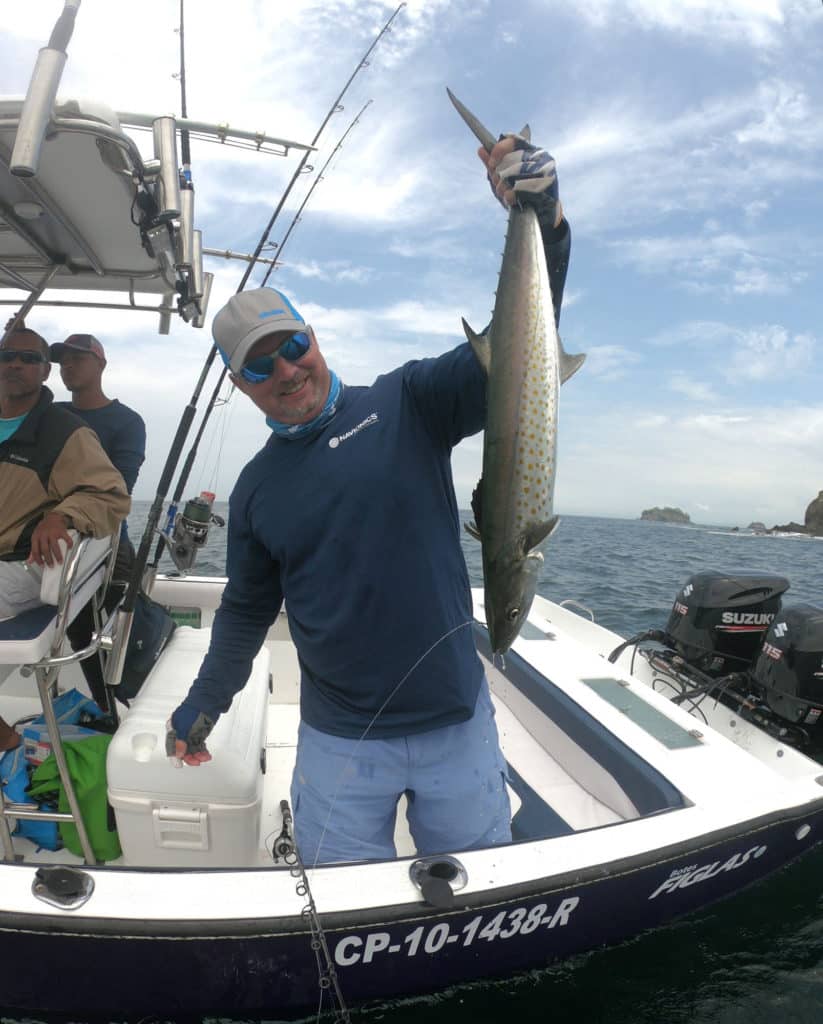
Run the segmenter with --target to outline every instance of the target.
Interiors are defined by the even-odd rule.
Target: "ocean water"
[[[759,886],[707,910],[613,948],[602,949],[510,979],[461,986],[430,997],[352,1010],[353,1021],[393,1024],[545,1024],[551,1022],[634,1024],[823,1024],[823,854],[820,850]],[[792,586],[784,601],[823,604],[823,540],[749,536],[718,528],[572,516],[565,517],[548,546],[539,592],[556,601],[574,599],[591,609],[597,621],[623,635],[665,624],[677,589],[691,573],[708,569],[768,572],[788,576]],[[223,574],[225,566],[225,531],[214,527],[196,569],[202,574]],[[483,585],[479,544],[465,535],[464,548],[473,584]],[[136,541],[149,505],[138,502],[129,522]]]
[[[548,543],[538,591],[553,601],[576,600],[592,611],[598,623],[627,636],[653,625],[665,625],[677,589],[690,574],[711,569],[776,573],[788,577],[792,583],[786,601],[823,603],[823,538],[758,536],[718,526],[680,525],[594,517],[566,516]],[[203,575],[224,575],[226,530],[213,525],[193,571]],[[483,586],[480,544],[462,530],[461,540],[472,586]],[[130,536],[137,546],[151,503],[137,501],[129,519]],[[160,564],[160,571],[172,571],[175,567],[165,553]],[[217,502],[213,511],[226,518],[227,504]],[[460,514],[464,524],[472,518],[469,511]]]

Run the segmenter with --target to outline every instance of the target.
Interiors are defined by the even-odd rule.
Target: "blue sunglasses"
[[[261,383],[270,377],[274,370],[276,360],[280,355],[289,362],[295,362],[301,358],[309,351],[311,340],[307,332],[301,331],[293,334],[284,340],[280,346],[272,353],[252,359],[241,368],[240,375],[250,383]]]

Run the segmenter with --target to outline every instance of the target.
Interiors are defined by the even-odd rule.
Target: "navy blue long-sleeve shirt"
[[[485,375],[466,343],[440,357],[411,362],[377,379],[371,387],[346,387],[334,417],[319,433],[296,439],[272,438],[242,471],[230,500],[227,562],[228,582],[214,622],[209,652],[184,703],[216,719],[248,678],[251,664],[284,600],[301,667],[301,718],[318,730],[340,736],[383,738],[431,730],[470,718],[483,674],[471,633],[472,606],[469,581],[460,543],[460,524],[450,465],[451,449],[463,438],[482,430],[485,418]],[[547,247],[555,307],[559,311],[568,260],[569,236],[566,226],[555,244]]]
[[[69,402],[54,403],[68,409],[85,421],[97,435],[103,448],[111,462],[123,477],[129,494],[132,492],[145,457],[146,437],[145,422],[136,411],[114,399],[108,405],[95,409],[82,409]],[[121,526],[121,540],[128,540],[127,525],[125,519]]]

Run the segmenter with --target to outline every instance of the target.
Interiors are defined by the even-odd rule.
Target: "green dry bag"
[[[99,861],[110,861],[120,856],[121,849],[107,797],[106,768],[106,754],[112,736],[104,734],[98,734],[79,741],[68,741],[63,744],[70,773],[93,852]],[[29,794],[34,797],[56,792],[59,812],[70,812],[69,804],[57,770],[56,758],[52,754],[33,771]],[[83,856],[76,827],[73,822],[59,822],[59,831],[65,847],[79,856]]]

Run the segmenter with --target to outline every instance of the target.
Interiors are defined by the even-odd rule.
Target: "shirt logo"
[[[328,444],[330,448],[335,449],[343,442],[358,434],[362,430],[372,425],[377,422],[379,418],[377,413],[373,413],[350,430],[343,434],[330,438]]]

